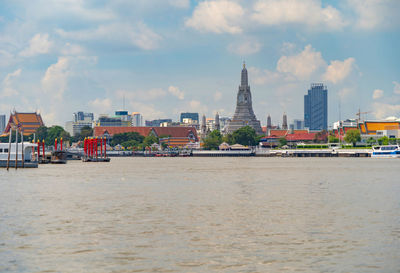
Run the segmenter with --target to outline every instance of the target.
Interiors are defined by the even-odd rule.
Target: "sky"
[[[312,83],[324,83],[328,89],[328,124],[340,119],[355,118],[359,108],[363,112],[370,112],[363,118],[378,119],[400,115],[400,0],[213,0],[200,1],[196,0],[56,0],[0,0],[0,113],[8,114],[14,109],[19,112],[40,111],[46,125],[63,124],[72,118],[72,112],[81,111],[112,115],[116,110],[122,110],[125,100],[125,110],[142,113],[144,119],[171,118],[177,121],[181,112],[197,112],[212,118],[218,111],[221,116],[230,116],[234,113],[242,63],[246,62],[252,94],[254,112],[262,124],[266,124],[267,114],[271,115],[274,124],[282,123],[282,113],[287,112],[289,122],[303,118],[304,96]]]

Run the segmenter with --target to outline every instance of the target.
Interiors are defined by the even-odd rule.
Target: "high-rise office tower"
[[[327,95],[328,91],[326,86],[321,83],[313,83],[308,91],[307,95],[304,96],[304,119],[305,127],[309,128],[309,130],[327,130],[328,112],[328,108]]]

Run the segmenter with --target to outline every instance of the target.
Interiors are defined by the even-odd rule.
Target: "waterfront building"
[[[198,113],[194,113],[184,112],[186,113],[181,113],[180,116],[180,122],[183,123],[184,121],[184,119],[190,119],[194,122],[192,123],[196,122],[199,123],[199,115]]]
[[[6,126],[6,115],[0,115],[0,135],[3,133]]]
[[[195,127],[184,127],[180,126],[174,127],[131,127],[94,127],[94,137],[105,137],[108,139],[112,139],[113,135],[118,134],[132,132],[136,132],[145,137],[151,135],[158,137],[168,136],[165,141],[169,141],[170,145],[176,147],[180,147],[184,146],[189,143],[197,142],[199,141]]]
[[[159,126],[163,123],[172,123],[172,119],[158,119],[154,120],[146,120],[145,122],[145,126],[152,127],[161,127]]]
[[[133,112],[131,115],[131,120],[132,126],[139,127],[143,126],[143,119],[142,115],[138,112]]]
[[[327,92],[328,92],[327,87],[320,83],[314,83],[308,91],[307,95],[304,96],[304,122],[306,127],[313,131],[320,130],[327,130],[328,111]]]
[[[5,134],[9,134],[11,128],[15,128],[17,127],[22,131],[24,135],[29,135],[34,134],[39,127],[44,126],[44,124],[42,118],[40,114],[35,112],[33,113],[21,113],[14,111],[10,116],[9,120],[6,127],[4,131]]]
[[[288,128],[287,120],[287,116],[285,112],[283,115],[282,129],[287,130]]]
[[[391,138],[397,138],[396,135],[399,135],[394,131],[396,131],[400,130],[400,119],[399,119],[395,117],[389,117],[383,120],[370,120],[360,121],[358,125],[361,133],[361,135],[369,136],[367,137],[374,136],[381,137],[385,135],[389,137],[392,136]]]
[[[232,119],[228,124],[226,129],[226,133],[231,133],[245,126],[251,126],[255,130],[257,134],[263,134],[260,122],[256,117],[253,111],[252,104],[252,99],[251,94],[250,87],[248,83],[248,73],[245,64],[243,64],[243,68],[241,72],[241,84],[238,91],[237,96],[237,100],[236,107],[234,115]]]

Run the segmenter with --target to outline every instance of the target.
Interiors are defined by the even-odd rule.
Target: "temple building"
[[[243,67],[241,74],[241,84],[238,91],[237,96],[237,100],[236,109],[234,115],[232,119],[227,126],[226,133],[231,133],[245,126],[250,126],[255,130],[257,134],[264,134],[261,127],[260,122],[256,117],[253,111],[252,104],[252,100],[251,96],[250,87],[248,84],[248,75],[247,70],[244,62]]]
[[[15,128],[18,127],[21,132],[25,135],[29,135],[34,134],[39,127],[44,126],[44,124],[41,115],[38,113],[21,113],[14,111],[14,112],[10,114],[10,117],[7,125],[4,131],[4,134],[9,134],[11,128]]]

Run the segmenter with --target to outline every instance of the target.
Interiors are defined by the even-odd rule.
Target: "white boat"
[[[23,160],[25,168],[35,168],[39,165],[33,155],[32,150],[38,145],[33,143],[28,142],[24,142],[23,147],[24,145],[24,156]],[[11,168],[15,167],[16,155],[16,147],[18,147],[17,167],[22,167],[22,143],[18,143],[18,146],[14,143],[11,144],[10,156],[9,167]],[[9,151],[9,143],[0,143],[0,167],[6,167],[8,159]]]
[[[400,146],[398,145],[382,145],[380,146],[374,146],[372,147],[373,151],[371,157],[380,158],[400,158]]]

